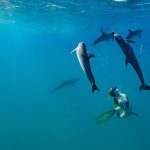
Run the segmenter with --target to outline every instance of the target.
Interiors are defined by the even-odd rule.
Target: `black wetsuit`
[[[128,109],[129,107],[129,100],[127,96],[127,102],[125,104]],[[119,105],[118,101],[115,97],[114,99],[114,103],[117,105]]]

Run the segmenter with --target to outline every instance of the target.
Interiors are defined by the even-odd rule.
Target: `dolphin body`
[[[96,57],[92,54],[87,53],[86,48],[86,47],[85,43],[81,42],[80,42],[75,50],[74,50],[71,52],[76,51],[77,57],[79,62],[82,69],[86,75],[88,79],[92,86],[92,91],[94,94],[95,89],[96,90],[100,91],[99,90],[95,83],[95,79],[92,72],[90,64],[90,58],[94,57]]]
[[[106,33],[102,31],[101,32],[101,36],[92,43],[95,45],[101,42],[110,40],[110,39],[114,40],[113,34],[111,33]]]
[[[126,57],[125,62],[127,67],[128,62],[129,63],[130,63],[136,72],[142,84],[139,89],[140,90],[150,90],[150,86],[146,84],[145,83],[144,79],[140,66],[136,57],[132,48],[126,40],[125,40],[119,35],[113,32],[114,37],[118,44],[122,50]]]
[[[74,79],[66,80],[62,81],[62,83],[56,87],[51,90],[50,93],[53,93],[66,87],[73,86],[81,79],[78,78],[72,78]]]
[[[143,30],[138,29],[140,30],[133,30],[135,31],[129,30],[128,29],[129,32],[126,38],[127,39],[131,39],[137,36],[139,36],[140,39],[141,37],[141,32],[142,34]]]

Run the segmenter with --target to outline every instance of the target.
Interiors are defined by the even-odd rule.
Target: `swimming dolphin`
[[[137,59],[132,48],[126,40],[125,40],[119,35],[113,32],[114,37],[118,44],[122,50],[126,57],[126,61],[125,59],[126,67],[128,63],[130,63],[138,75],[139,78],[142,84],[139,89],[140,90],[150,90],[150,86],[145,84],[144,78],[139,64]]]
[[[56,87],[51,90],[50,89],[50,93],[53,93],[66,87],[71,86],[73,86],[81,79],[77,78],[72,78],[74,79],[66,80],[62,81],[62,83]]]
[[[94,77],[91,69],[90,62],[90,58],[94,57],[96,57],[92,54],[87,53],[86,48],[86,47],[85,43],[81,42],[80,42],[75,50],[74,50],[71,52],[76,51],[77,57],[79,62],[82,69],[86,75],[88,79],[92,86],[92,92],[94,93],[95,90],[98,90],[99,91],[98,87],[96,86]]]
[[[140,30],[133,30],[135,31],[129,30],[128,29],[129,32],[126,38],[127,39],[131,39],[137,36],[139,36],[140,39],[141,37],[141,32],[142,34],[143,30],[138,29]]]
[[[102,31],[101,32],[101,36],[92,43],[95,45],[101,42],[110,40],[111,38],[113,41],[114,38],[112,33],[106,33]]]

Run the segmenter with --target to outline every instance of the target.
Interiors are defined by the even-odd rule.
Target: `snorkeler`
[[[116,88],[110,88],[109,92],[110,96],[112,96],[114,99],[114,105],[115,105],[114,109],[104,113],[96,118],[96,122],[98,123],[102,123],[102,122],[107,120],[109,119],[116,113],[118,118],[124,118],[128,116],[133,115],[138,116],[138,114],[133,112],[132,113],[132,109],[130,105],[129,100],[126,94],[122,93],[120,90],[115,87]]]
[[[110,96],[112,96],[114,99],[115,108],[114,109],[117,113],[117,117],[122,118],[127,117],[125,116],[129,115],[129,110],[128,112],[129,108],[129,101],[127,96],[125,95],[127,94],[122,93],[119,89],[115,88],[110,88],[109,92]]]

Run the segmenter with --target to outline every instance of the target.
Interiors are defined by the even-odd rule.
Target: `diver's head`
[[[110,96],[115,97],[115,93],[117,89],[116,87],[113,88],[112,86],[109,91]]]

